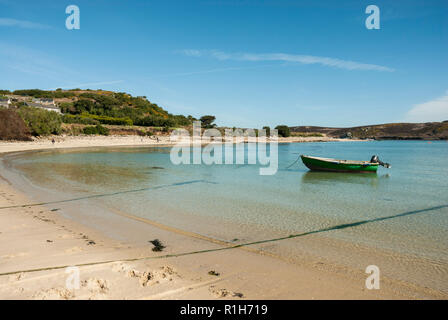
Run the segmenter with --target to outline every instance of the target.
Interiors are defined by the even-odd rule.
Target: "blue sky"
[[[94,1],[32,1],[0,0],[0,88],[9,89],[40,88],[86,88],[122,91],[146,96],[172,113],[199,116],[206,114],[216,115],[218,125],[249,127],[274,126],[280,124],[299,125],[347,126],[406,121],[415,122],[448,120],[448,1],[388,0],[310,1],[277,0],[127,1],[104,0]],[[80,8],[81,30],[67,30],[65,8],[73,3]],[[380,30],[369,30],[365,27],[366,7],[372,3],[380,8]]]

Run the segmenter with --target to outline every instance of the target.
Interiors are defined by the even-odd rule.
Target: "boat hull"
[[[350,172],[369,173],[376,172],[378,168],[378,164],[374,163],[364,162],[356,162],[344,161],[332,159],[321,159],[314,157],[310,157],[302,155],[301,157],[303,162],[305,166],[311,170],[316,171],[341,172]]]

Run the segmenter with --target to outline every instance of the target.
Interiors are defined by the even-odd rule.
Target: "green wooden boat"
[[[301,155],[301,158],[306,167],[307,167],[311,170],[318,171],[345,172],[352,172],[369,173],[376,172],[380,164],[387,168],[391,168],[389,164],[381,162],[376,155],[372,157],[371,161],[342,160],[327,158],[316,157]]]

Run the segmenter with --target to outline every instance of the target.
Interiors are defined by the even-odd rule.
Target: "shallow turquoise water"
[[[448,143],[443,141],[429,143],[424,141],[370,141],[366,142],[340,142],[279,144],[279,170],[274,176],[259,176],[257,165],[172,165],[169,158],[169,148],[108,148],[79,152],[55,151],[31,153],[12,158],[12,164],[36,185],[75,195],[98,194],[117,192],[115,195],[91,200],[99,202],[106,206],[172,226],[229,241],[236,239],[252,241],[315,231],[323,237],[433,260],[445,266],[448,261]],[[377,174],[352,174],[309,172],[300,161],[286,169],[301,154],[345,159],[368,160],[375,154],[392,165],[391,169],[380,168]],[[151,187],[161,187],[135,192],[119,192]],[[448,280],[443,273],[442,281]]]

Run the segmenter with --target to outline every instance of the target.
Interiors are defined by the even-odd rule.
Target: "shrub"
[[[81,99],[73,103],[73,105],[72,112],[76,114],[81,114],[85,112],[91,112],[93,111],[95,107],[95,103],[90,100],[85,99]]]
[[[288,126],[284,125],[278,125],[275,129],[279,130],[278,131],[278,135],[282,137],[289,137],[291,135],[290,132],[290,128]]]
[[[137,120],[135,124],[141,126],[162,127],[171,127],[175,126],[175,124],[174,120],[170,118],[166,118],[159,116],[148,116]]]
[[[112,117],[104,116],[93,115],[88,113],[83,113],[79,115],[65,115],[62,120],[67,123],[93,124],[100,124],[119,125],[123,125],[132,126],[133,124],[132,120],[128,118],[116,118]]]
[[[60,107],[62,113],[66,114],[67,113],[76,113],[76,111],[74,107],[74,103],[70,102],[63,102],[59,104],[59,108]]]
[[[292,132],[291,135],[297,137],[323,137],[324,135],[322,133],[314,132]]]
[[[129,118],[117,118],[105,116],[99,116],[88,114],[84,115],[81,116],[88,118],[87,117],[98,121],[102,124],[117,125],[122,125],[131,126],[133,125],[133,121]]]
[[[37,136],[43,136],[53,134],[57,134],[61,133],[61,125],[62,123],[61,116],[55,112],[49,111],[43,109],[30,107],[21,107],[18,112],[30,130],[32,135]]]
[[[89,125],[97,125],[101,123],[99,121],[94,119],[76,115],[74,115],[67,114],[62,117],[62,121],[65,123],[73,123]]]
[[[95,134],[102,135],[109,135],[110,130],[107,128],[100,125],[95,125],[97,126],[92,126],[86,127],[83,129],[83,133],[89,135],[97,135]]]
[[[4,109],[0,109],[0,140],[18,140],[27,141],[31,140],[31,136],[30,131],[23,120],[18,113],[12,110]]]
[[[182,115],[174,115],[171,117],[174,122],[174,125],[177,126],[187,126],[192,124],[192,118],[189,118]]]
[[[36,89],[26,89],[24,90],[17,90],[13,91],[14,96],[15,95],[30,96],[37,98],[66,98],[73,97],[75,94],[71,92],[63,91],[48,91]]]

